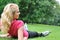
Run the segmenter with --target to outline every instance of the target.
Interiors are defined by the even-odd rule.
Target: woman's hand
[[[0,34],[0,37],[6,37],[10,34],[6,33],[8,34]]]
[[[4,37],[11,38],[11,35],[10,37],[9,33],[5,34],[0,34],[0,37]]]
[[[26,38],[25,36],[23,40],[28,40],[27,36]]]

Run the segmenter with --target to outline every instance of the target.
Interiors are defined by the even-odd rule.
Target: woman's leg
[[[32,31],[28,31],[29,36],[28,37],[28,38],[32,38],[42,36],[42,34],[37,32]]]
[[[50,32],[51,31],[45,31],[40,33],[32,31],[28,31],[29,36],[27,37],[30,38],[39,37],[43,37],[48,35]]]

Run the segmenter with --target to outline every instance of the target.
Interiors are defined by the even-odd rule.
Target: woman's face
[[[19,17],[20,11],[19,13],[19,9],[20,8],[16,7],[16,12],[15,10],[14,14],[13,18],[15,19],[18,19]]]

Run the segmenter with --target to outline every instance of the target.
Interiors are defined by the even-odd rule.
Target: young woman
[[[18,5],[13,3],[11,3],[7,4],[4,8],[3,13],[1,15],[1,32],[4,34],[0,34],[0,37],[18,37],[18,40],[28,40],[28,38],[37,37],[41,36],[45,36],[49,34],[49,32],[46,32],[40,33],[28,31],[24,29],[24,22],[21,20],[16,20],[19,18],[19,14],[20,14]]]
[[[24,22],[21,20],[15,20],[19,18],[19,14],[20,14],[18,5],[13,3],[9,3],[11,4],[7,4],[4,8],[3,13],[1,15],[1,24],[2,22],[1,28],[1,32],[5,34],[0,35],[2,37],[10,36],[14,37],[18,37],[18,40],[27,40],[28,38],[28,32],[24,30],[23,25],[24,27]]]

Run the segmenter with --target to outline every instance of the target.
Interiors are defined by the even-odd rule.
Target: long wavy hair
[[[5,6],[3,11],[1,15],[1,24],[2,22],[1,31],[3,33],[7,33],[11,24],[11,23],[14,18],[13,17],[14,13],[16,10],[16,8],[10,6],[14,6],[19,8],[17,4],[11,3],[10,3]]]

